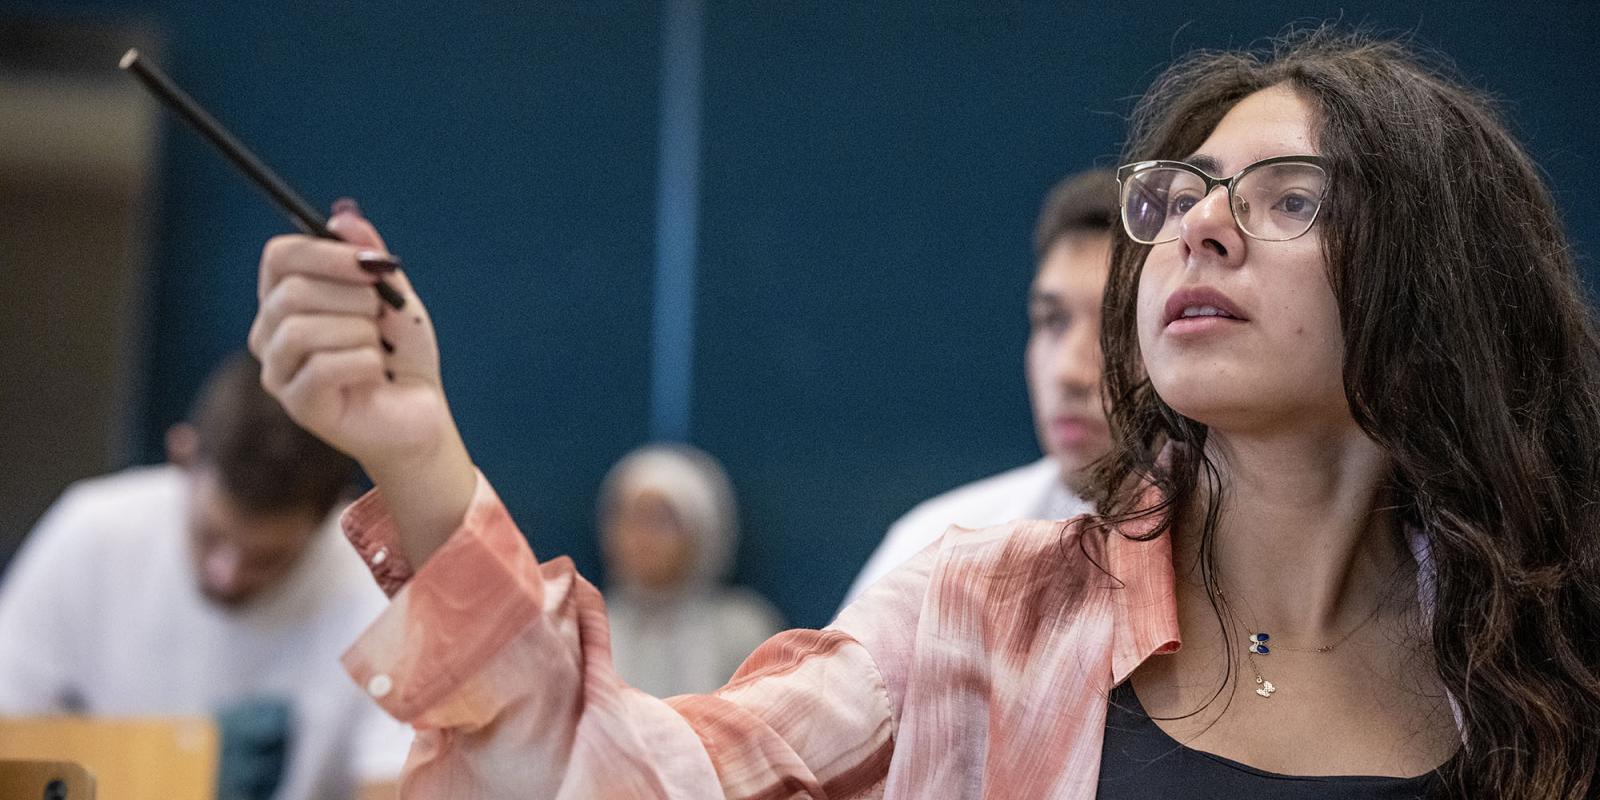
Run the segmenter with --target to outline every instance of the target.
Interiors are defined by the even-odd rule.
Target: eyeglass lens
[[[1273,241],[1293,239],[1305,233],[1316,219],[1326,185],[1325,173],[1313,164],[1288,162],[1261,166],[1243,173],[1235,182],[1231,198],[1232,213],[1241,230],[1251,238]],[[1205,197],[1206,185],[1200,176],[1187,170],[1168,167],[1154,167],[1133,173],[1124,180],[1122,217],[1129,236],[1142,243],[1153,244],[1178,239],[1182,217]]]

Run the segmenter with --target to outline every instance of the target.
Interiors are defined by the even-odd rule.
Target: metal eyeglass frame
[[[1304,235],[1314,226],[1322,207],[1321,199],[1326,198],[1326,182],[1328,178],[1324,158],[1313,155],[1285,155],[1263,159],[1247,165],[1229,178],[1216,178],[1190,163],[1170,160],[1148,160],[1121,165],[1115,174],[1119,187],[1119,216],[1124,231],[1132,240],[1141,244],[1152,245],[1175,241],[1182,235],[1176,234],[1170,238],[1148,241],[1140,239],[1133,234],[1127,219],[1127,193],[1130,189],[1127,179],[1140,172],[1157,168],[1175,169],[1193,174],[1202,180],[1205,188],[1201,198],[1208,197],[1217,186],[1226,186],[1230,213],[1237,228],[1247,237],[1261,241],[1289,241]],[[1278,239],[1255,236],[1248,231],[1239,219],[1235,187],[1240,179],[1259,168],[1286,163],[1296,163],[1312,166],[1322,173],[1325,183],[1317,208],[1305,229],[1296,235]]]

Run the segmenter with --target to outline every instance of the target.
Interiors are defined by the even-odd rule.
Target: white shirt
[[[891,525],[883,541],[869,559],[847,592],[843,605],[848,606],[862,591],[931,544],[953,525],[965,528],[983,528],[1021,519],[1063,519],[1090,512],[1091,506],[1066,488],[1061,479],[1060,467],[1051,457],[967,484],[920,503]]]
[[[283,582],[231,612],[206,600],[200,592],[188,550],[186,474],[169,466],[136,469],[75,484],[54,504],[27,539],[0,586],[0,714],[31,715],[76,710],[104,716],[210,715],[234,702],[262,697],[289,702],[291,726],[287,768],[274,800],[316,800],[351,797],[359,783],[395,779],[409,747],[412,731],[389,717],[346,678],[338,657],[388,603],[331,518]]]
[[[661,698],[682,694],[709,693],[726,684],[740,666],[758,646],[783,629],[781,618],[765,599],[746,589],[707,587],[700,591],[676,596],[640,591],[609,591],[605,596],[613,665],[628,685]]]

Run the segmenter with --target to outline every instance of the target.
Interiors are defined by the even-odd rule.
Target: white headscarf
[[[608,520],[624,503],[644,492],[655,492],[669,505],[693,545],[690,571],[681,588],[693,589],[716,583],[728,573],[736,550],[738,534],[737,512],[731,482],[716,460],[702,451],[686,445],[657,445],[645,446],[627,455],[610,470],[602,483],[597,504],[597,514],[602,534],[609,529]]]
[[[599,494],[597,513],[602,531],[610,531],[609,517],[644,492],[654,492],[666,502],[692,545],[689,570],[680,584],[664,590],[631,585],[617,575],[605,592],[611,631],[612,659],[617,672],[632,686],[662,697],[688,692],[708,692],[723,684],[756,646],[781,627],[781,619],[768,603],[752,592],[718,585],[731,566],[737,539],[737,522],[733,490],[726,474],[708,454],[682,445],[650,445],[628,455],[607,474]]]

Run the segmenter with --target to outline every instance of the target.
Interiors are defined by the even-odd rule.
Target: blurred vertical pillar
[[[703,19],[701,0],[666,0],[664,7],[656,237],[656,259],[652,303],[652,364],[649,432],[653,440],[683,441],[689,439],[691,426],[700,136]]]

